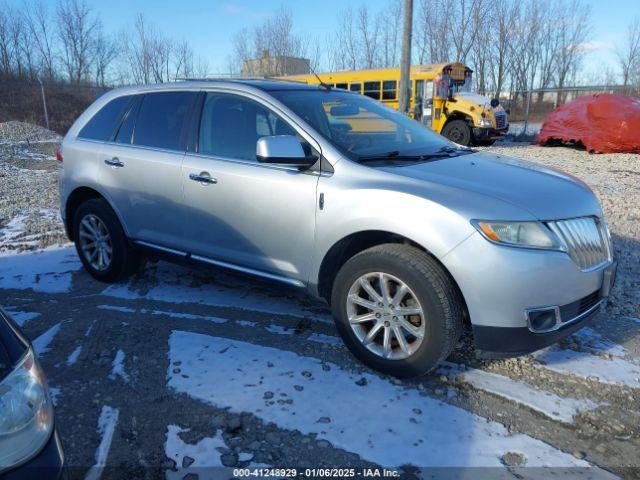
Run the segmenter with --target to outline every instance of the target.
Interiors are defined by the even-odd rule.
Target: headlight
[[[492,123],[490,119],[481,118],[477,120],[477,122],[478,126],[485,127],[491,127],[492,125]]]
[[[0,384],[0,471],[16,466],[28,460],[39,452],[49,439],[53,428],[53,410],[45,380],[31,349],[16,367]]]
[[[473,224],[483,236],[493,242],[511,246],[546,249],[563,250],[563,246],[551,231],[538,222],[509,222],[476,220],[472,222]]]

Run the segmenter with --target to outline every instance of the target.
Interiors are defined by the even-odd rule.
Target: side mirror
[[[288,165],[299,167],[310,167],[316,162],[315,158],[307,157],[300,142],[295,136],[289,135],[279,135],[277,136],[266,136],[258,139],[256,147],[256,158],[261,163]]]

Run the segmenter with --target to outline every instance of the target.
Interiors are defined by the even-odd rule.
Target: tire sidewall
[[[87,201],[80,206],[75,213],[73,221],[74,241],[77,252],[84,267],[92,276],[98,280],[106,282],[112,282],[120,278],[124,271],[128,260],[127,255],[129,247],[122,228],[117,217],[111,208],[105,201],[96,199]],[[81,249],[79,238],[80,224],[83,218],[90,214],[95,215],[103,222],[111,238],[112,250],[112,258],[111,263],[107,269],[103,270],[97,270],[90,265]]]
[[[432,284],[433,280],[404,264],[400,259],[390,255],[382,255],[377,252],[370,252],[355,257],[346,263],[335,278],[332,300],[332,311],[338,330],[351,352],[364,363],[379,371],[401,377],[412,377],[423,375],[440,361],[445,347],[444,330],[445,309],[436,289]],[[417,351],[408,358],[400,360],[385,359],[368,350],[357,337],[349,324],[346,308],[347,295],[350,287],[359,277],[365,274],[379,271],[392,275],[402,280],[415,294],[423,310],[426,327],[425,337]]]
[[[463,120],[453,120],[445,126],[442,133],[448,140],[455,141],[450,139],[448,135],[450,129],[457,126],[464,127],[464,131],[465,133],[463,138],[464,142],[455,142],[464,146],[468,146],[471,144],[472,138],[471,130],[468,124]]]

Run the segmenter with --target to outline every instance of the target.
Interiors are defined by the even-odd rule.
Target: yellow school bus
[[[491,144],[506,134],[508,127],[507,113],[497,99],[491,99],[472,92],[472,70],[467,66],[458,62],[412,66],[410,72],[411,87],[410,106],[410,115],[428,127],[455,142],[464,145],[484,145]],[[343,71],[317,74],[321,81],[333,87],[348,90],[371,97],[395,109],[399,109],[398,87],[401,69],[395,68],[353,71]],[[320,82],[314,74],[280,77],[287,80],[315,84]]]

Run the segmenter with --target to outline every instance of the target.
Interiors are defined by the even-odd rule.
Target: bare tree
[[[330,68],[334,70],[350,69],[354,70],[358,68],[359,52],[355,22],[353,10],[350,7],[338,13],[338,24],[334,38],[330,42],[329,48],[330,52]]]
[[[399,65],[399,55],[401,43],[402,19],[402,4],[400,0],[388,0],[387,5],[384,6],[378,14],[376,21],[379,26],[380,38],[380,55],[379,62],[381,67],[394,67]]]
[[[360,40],[360,46],[361,58],[360,63],[363,68],[374,68],[377,64],[376,56],[379,37],[379,25],[375,22],[371,20],[371,15],[367,6],[363,4],[358,11],[357,16],[357,29]]]
[[[618,46],[616,52],[618,58],[618,62],[622,71],[622,80],[625,87],[636,82],[640,82],[640,16],[632,21],[627,30],[626,44],[622,47]]]
[[[572,76],[578,69],[584,53],[584,44],[589,37],[590,33],[590,19],[591,9],[589,5],[583,4],[581,0],[570,0],[567,2],[562,2],[559,7],[565,12],[571,12],[560,17],[561,21],[557,28],[558,36],[558,48],[556,54],[557,86],[560,90],[569,82]],[[565,92],[558,92],[557,104],[564,103]]]
[[[60,0],[57,11],[57,27],[60,44],[60,59],[70,82],[79,84],[89,78],[95,49],[95,32],[98,26],[98,21],[92,14],[90,9],[83,0]]]
[[[33,0],[25,4],[24,11],[26,25],[30,32],[31,39],[39,55],[39,68],[41,77],[49,80],[55,78],[55,68],[54,47],[55,39],[51,21],[50,20],[50,12],[43,0]]]
[[[453,47],[454,60],[465,62],[470,51],[477,39],[480,26],[484,21],[487,14],[487,2],[484,0],[441,0],[441,5],[446,12],[445,16],[448,35]]]
[[[96,29],[96,33],[94,47],[94,59],[95,83],[103,87],[107,85],[107,73],[110,67],[118,55],[118,43],[103,33],[101,25]]]

